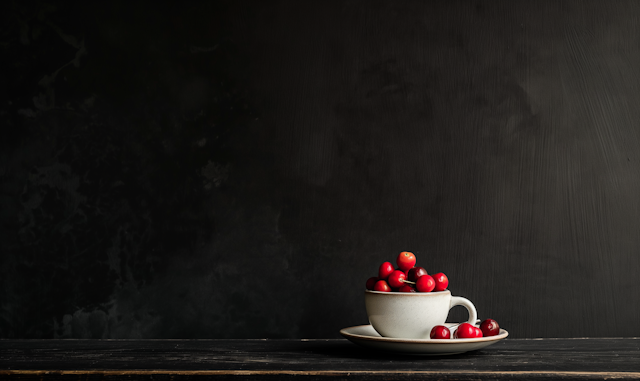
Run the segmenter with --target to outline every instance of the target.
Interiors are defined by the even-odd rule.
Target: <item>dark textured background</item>
[[[515,337],[638,336],[640,266],[640,3],[633,1],[215,1],[165,5],[154,2],[16,2],[2,6],[0,92],[0,220],[0,338],[221,338],[338,337],[338,329],[367,322],[362,296],[365,280],[402,250],[412,250],[429,272],[446,272],[453,293],[474,300],[481,318],[493,317]],[[458,306],[450,318],[465,318]]]

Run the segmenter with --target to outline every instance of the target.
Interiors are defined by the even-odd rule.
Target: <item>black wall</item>
[[[448,274],[452,293],[473,300],[481,318],[493,317],[515,337],[638,336],[640,244],[640,3],[633,1],[530,1],[221,1],[163,5],[156,2],[14,2],[2,9],[0,92],[0,220],[0,337],[7,338],[337,338],[339,328],[367,323],[363,300],[364,283],[383,261],[393,260],[400,251],[411,250],[428,271]],[[466,318],[457,307],[450,320]]]

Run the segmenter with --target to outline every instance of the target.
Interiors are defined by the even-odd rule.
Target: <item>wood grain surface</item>
[[[131,377],[138,378],[194,378],[198,377],[245,378],[337,378],[360,379],[570,379],[631,379],[640,377],[640,339],[542,339],[536,340],[508,339],[481,350],[450,356],[411,356],[390,354],[363,349],[345,340],[84,340],[25,340],[0,340],[0,376],[17,378],[116,379]]]

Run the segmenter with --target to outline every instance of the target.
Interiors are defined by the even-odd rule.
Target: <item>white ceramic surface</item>
[[[472,302],[465,298],[451,295],[449,290],[437,292],[419,293],[382,292],[365,290],[365,304],[369,322],[380,335],[385,337],[419,339],[429,339],[432,328],[437,325],[443,325],[451,308],[458,305],[464,306],[469,312],[469,324],[475,324],[477,317],[477,312]]]
[[[367,348],[378,350],[386,352],[416,355],[448,355],[457,354],[480,349],[495,343],[507,337],[509,333],[505,330],[500,328],[500,334],[495,336],[469,339],[402,339],[386,337],[381,337],[371,325],[362,325],[343,329],[340,332],[344,337],[354,343]],[[448,323],[444,324],[451,329],[452,336],[458,324]]]

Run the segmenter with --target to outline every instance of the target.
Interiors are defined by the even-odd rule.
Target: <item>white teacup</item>
[[[365,302],[368,318],[374,329],[383,337],[423,339],[429,339],[432,328],[437,325],[443,325],[451,308],[458,305],[464,306],[469,312],[468,323],[475,324],[477,319],[477,311],[472,302],[465,298],[457,296],[452,296],[449,290],[424,293],[420,292],[410,293],[384,292],[365,290]]]

